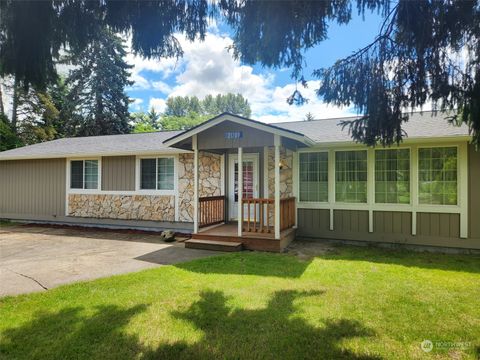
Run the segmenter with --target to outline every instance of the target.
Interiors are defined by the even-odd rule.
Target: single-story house
[[[470,143],[468,127],[450,125],[441,113],[412,113],[405,129],[408,136],[401,145],[390,147],[367,147],[352,141],[348,131],[338,125],[344,118],[267,124],[227,113],[222,114],[189,130],[61,139],[0,152],[0,218],[16,220],[148,229],[170,229],[192,233],[195,240],[241,242],[245,248],[280,251],[294,238],[354,240],[474,249],[480,249],[480,155]]]

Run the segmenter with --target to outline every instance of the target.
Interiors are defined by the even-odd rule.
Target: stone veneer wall
[[[293,197],[293,152],[289,150],[284,147],[280,147],[280,157],[283,167],[280,171],[280,197],[282,198]],[[270,198],[274,198],[275,188],[275,171],[274,167],[275,159],[275,154],[274,147],[269,147],[268,152],[268,188],[269,192],[268,197]]]
[[[116,219],[137,220],[171,221],[175,221],[175,200],[174,196],[140,195],[108,195],[104,194],[100,195],[86,194],[69,194],[68,215],[70,216]]]
[[[179,192],[179,221],[189,222],[193,222],[193,204],[194,188],[193,183],[194,179],[193,166],[193,154],[180,154],[179,157],[178,182]],[[199,196],[216,196],[221,195],[222,182],[221,173],[221,155],[204,152],[200,152],[199,157]]]
[[[175,195],[134,195],[82,194],[70,194],[68,216],[134,220],[175,221]],[[188,222],[193,222],[193,179],[193,154],[180,154],[178,166],[179,221]],[[221,194],[221,155],[205,152],[200,152],[199,161],[199,196],[216,196]]]

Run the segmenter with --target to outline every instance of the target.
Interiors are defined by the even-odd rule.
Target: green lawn
[[[42,293],[0,299],[0,359],[164,359],[168,358],[289,359],[312,358],[335,359],[342,358],[365,359],[390,358],[477,358],[480,353],[480,257],[476,255],[449,255],[420,253],[372,248],[338,247],[335,251],[306,260],[290,255],[246,252],[203,259],[175,266],[168,266],[126,275],[66,286]],[[419,347],[424,338],[445,346],[426,354]]]

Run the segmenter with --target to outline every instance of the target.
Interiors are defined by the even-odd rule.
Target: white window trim
[[[330,203],[330,192],[329,188],[330,184],[330,152],[327,150],[321,150],[307,149],[309,150],[295,152],[296,156],[294,156],[294,174],[296,175],[296,179],[294,179],[294,185],[297,183],[296,187],[294,186],[294,193],[299,195],[297,196],[298,202],[312,204],[310,203],[321,204],[326,204]],[[327,196],[327,200],[318,202],[310,201],[300,201],[300,153],[327,153],[327,190],[328,188]]]
[[[397,149],[410,148],[410,204],[381,203],[369,202],[368,199],[374,199],[375,193],[374,168],[375,164],[374,149],[358,145],[333,149],[327,149],[323,147],[317,147],[305,149],[299,149],[294,157],[294,192],[297,203],[297,209],[324,209],[330,211],[330,230],[334,231],[334,210],[357,210],[369,212],[369,232],[373,232],[373,211],[382,211],[410,212],[412,216],[412,235],[416,235],[416,227],[417,213],[444,213],[460,215],[460,238],[468,238],[468,143],[464,141],[453,142],[448,141],[418,145],[410,143],[406,145],[402,144],[391,149]],[[432,148],[435,147],[457,147],[457,205],[438,205],[418,204],[418,188],[419,184],[418,173],[419,163],[418,148]],[[367,185],[367,203],[340,203],[335,201],[335,152],[340,151],[351,151],[353,150],[367,150],[368,168],[367,178],[371,179]],[[299,202],[299,154],[305,152],[321,152],[326,150],[329,154],[328,158],[329,202]],[[373,154],[369,157],[368,153]]]
[[[101,157],[91,157],[85,158],[67,158],[67,162],[66,187],[68,194],[98,194],[102,187],[102,161]],[[97,188],[95,189],[83,189],[71,188],[71,161],[82,161],[84,162],[88,160],[96,160],[98,165],[97,169],[98,173]],[[83,170],[83,177],[84,175],[83,183],[85,183],[85,167]]]
[[[141,195],[178,195],[178,155],[167,155],[157,154],[159,155],[140,156],[136,156],[135,175],[135,193]],[[174,184],[173,189],[169,190],[153,189],[141,189],[141,168],[140,164],[142,159],[157,159],[160,158],[169,158],[173,159],[174,163]],[[156,167],[156,186],[158,186],[158,170]]]
[[[457,204],[455,205],[429,204],[419,204],[419,206],[438,206],[442,207],[449,206],[459,207],[460,201],[460,190],[461,192],[459,177],[460,179],[460,161],[459,157],[460,151],[460,146],[457,144],[450,145],[442,145],[426,146],[422,145],[417,147],[417,170],[419,174],[419,164],[420,160],[419,155],[419,149],[444,148],[456,148],[457,160]],[[416,184],[417,190],[417,194],[419,194],[419,190],[420,182],[418,178],[418,173],[417,175]],[[417,199],[419,199],[418,197],[417,195]]]
[[[369,187],[369,184],[371,179],[369,179],[370,173],[369,169],[370,159],[369,160],[371,149],[367,148],[351,148],[349,149],[334,149],[333,154],[333,165],[334,177],[333,175],[334,181],[334,187],[333,200],[336,204],[355,205],[366,205],[372,202],[370,198],[371,194]],[[362,203],[350,202],[337,201],[336,198],[336,152],[350,152],[352,151],[361,151],[366,152],[367,156],[367,201]],[[330,163],[330,158],[329,161]]]
[[[413,177],[412,176],[412,146],[404,146],[402,147],[388,148],[384,148],[374,149],[373,164],[370,164],[372,168],[373,174],[373,188],[372,186],[373,191],[372,195],[374,204],[381,205],[389,204],[399,206],[405,205],[409,206],[413,205],[413,198],[412,194],[413,186],[412,186],[414,181],[412,181]],[[375,181],[376,169],[375,165],[376,163],[376,155],[377,151],[388,150],[401,150],[406,148],[409,152],[409,204],[393,203],[385,202],[387,203],[377,203],[375,198],[376,192],[376,179]],[[418,184],[418,179],[417,182]]]

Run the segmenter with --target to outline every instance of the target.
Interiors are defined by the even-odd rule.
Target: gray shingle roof
[[[164,145],[163,141],[182,131],[166,131],[164,132],[156,132],[136,134],[115,135],[69,138],[65,138],[9,150],[0,153],[0,160],[4,158],[41,158],[85,156],[114,155],[144,154],[153,152],[172,153],[177,153],[179,149],[170,148]]]
[[[164,153],[176,153],[181,150],[165,146],[162,142],[183,132],[181,131],[166,131],[149,133],[69,138],[60,139],[1,152],[0,159],[44,158],[85,156],[146,154],[155,152]],[[410,119],[403,127],[410,139],[454,137],[464,137],[469,135],[468,128],[465,124],[459,127],[448,124],[446,119],[447,115],[439,113],[426,112],[410,114]],[[355,117],[340,118],[306,121],[299,121],[273,124],[277,127],[303,134],[317,143],[343,143],[352,141],[347,128],[343,130],[339,123],[343,120],[354,119]]]
[[[468,127],[464,124],[461,126],[450,125],[447,121],[448,114],[439,113],[435,114],[429,111],[421,113],[417,112],[409,114],[409,121],[401,127],[407,132],[407,139],[430,138],[436,138],[462,136],[468,136],[469,132]],[[347,127],[344,129],[339,125],[342,120],[351,120],[359,117],[344,117],[346,118],[325,119],[321,120],[288,122],[275,124],[276,126],[297,131],[304,134],[317,143],[336,143],[351,142],[352,140]]]

